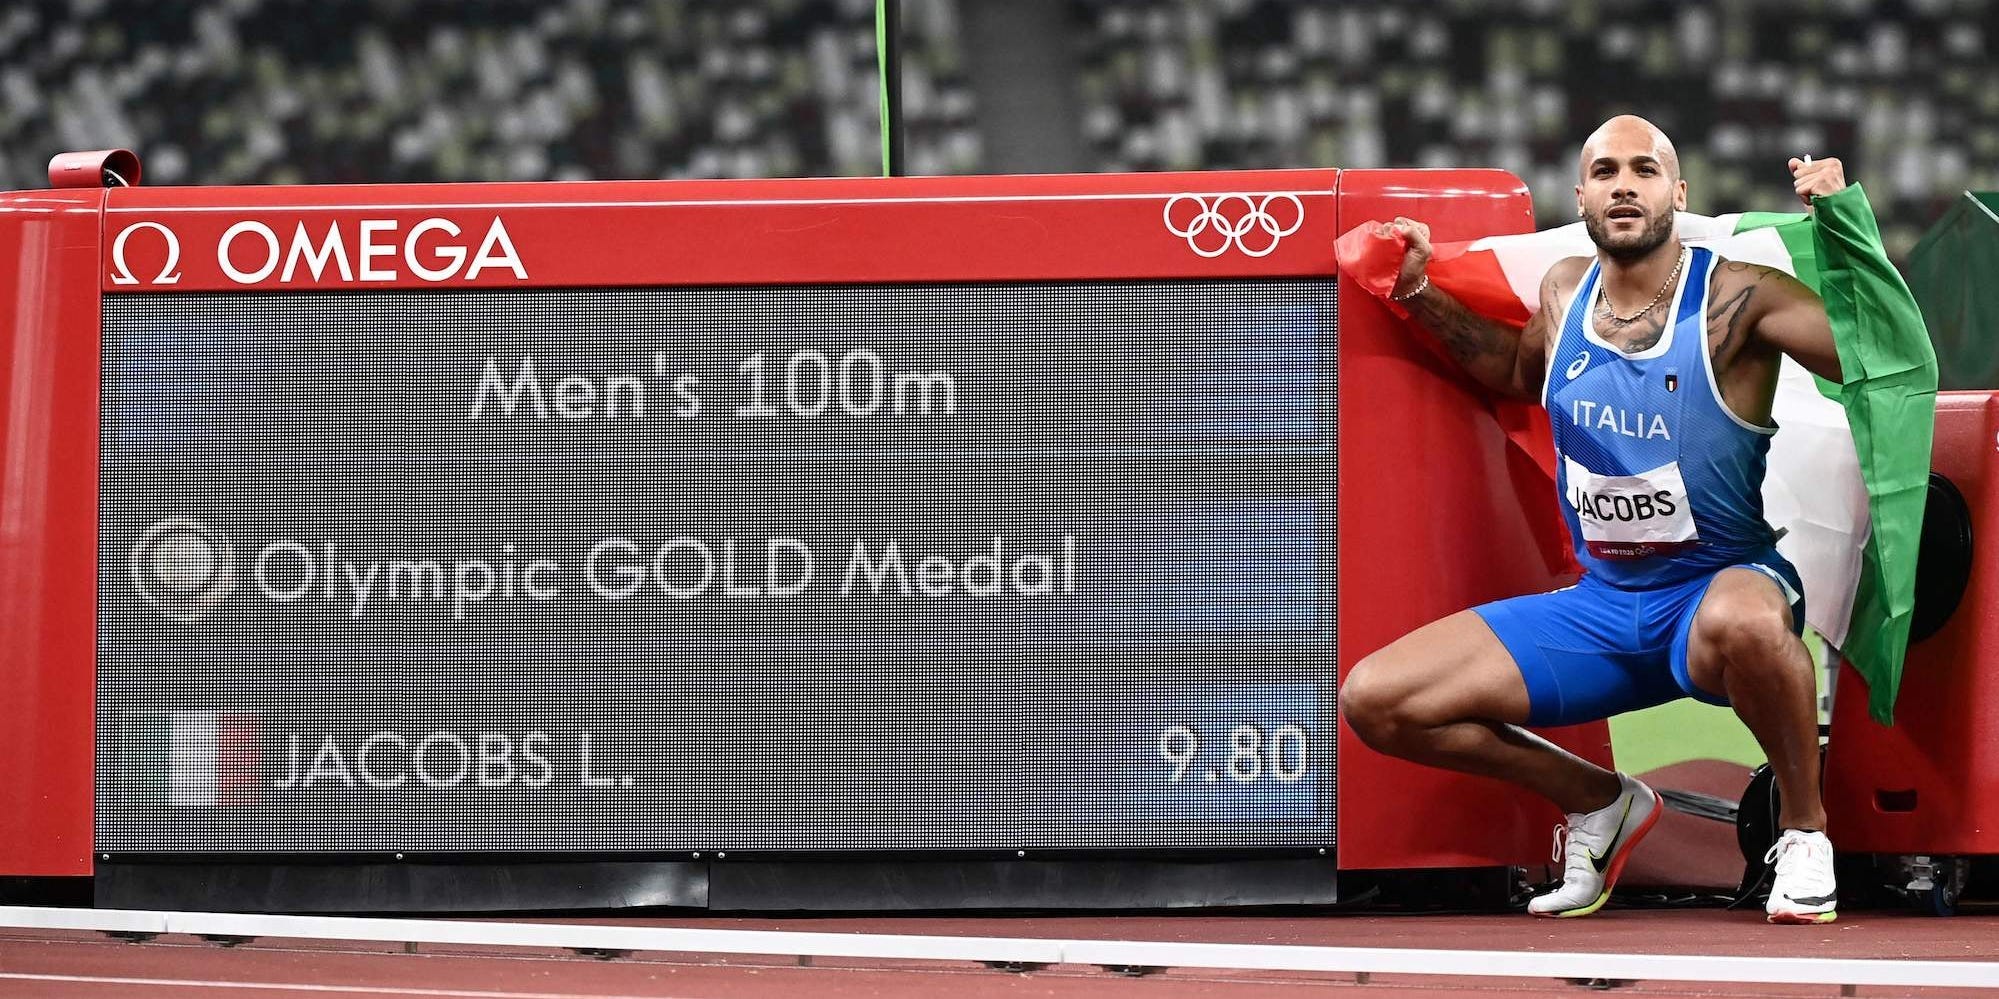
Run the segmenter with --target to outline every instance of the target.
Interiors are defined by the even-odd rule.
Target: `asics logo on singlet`
[[[1234,248],[1251,257],[1263,257],[1274,251],[1282,238],[1296,232],[1302,226],[1304,210],[1301,200],[1290,192],[1257,196],[1246,194],[1203,195],[1178,193],[1167,200],[1162,217],[1168,233],[1185,239],[1190,249],[1203,258],[1215,258]]]
[[[1579,354],[1566,370],[1566,376],[1568,380],[1573,380],[1581,375],[1587,367],[1591,356],[1586,351]]]

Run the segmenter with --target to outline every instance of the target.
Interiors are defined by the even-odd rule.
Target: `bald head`
[[[1578,211],[1600,251],[1615,259],[1636,260],[1647,256],[1672,240],[1676,212],[1686,209],[1686,185],[1680,177],[1680,165],[1672,142],[1652,123],[1636,116],[1622,115],[1605,122],[1585,141],[1580,158],[1580,176],[1576,190]]]
[[[1593,163],[1601,159],[1626,160],[1635,155],[1648,155],[1658,163],[1672,182],[1680,180],[1680,167],[1676,150],[1669,138],[1654,123],[1635,115],[1619,115],[1604,122],[1584,141],[1579,162],[1580,175],[1587,176]]]

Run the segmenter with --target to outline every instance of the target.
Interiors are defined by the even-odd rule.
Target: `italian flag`
[[[261,770],[261,722],[257,713],[198,710],[131,712],[120,718],[120,741],[126,768],[125,789],[145,800],[180,807],[210,807],[248,805],[256,801]]]
[[[1934,423],[1937,364],[1918,306],[1882,248],[1874,214],[1859,184],[1814,200],[1811,214],[1743,213],[1711,217],[1680,213],[1676,230],[1684,243],[1707,246],[1726,259],[1770,265],[1790,273],[1818,293],[1825,304],[1842,364],[1844,384],[1820,380],[1785,358],[1772,414],[1781,431],[1773,438],[1764,490],[1765,516],[1782,535],[1778,547],[1797,567],[1805,583],[1808,623],[1851,663],[1868,684],[1871,715],[1889,725],[1906,652]],[[1540,281],[1557,259],[1596,254],[1582,222],[1542,232],[1435,245],[1430,280],[1478,313],[1519,326],[1537,309]],[[1404,246],[1402,238],[1377,236],[1372,221],[1347,232],[1337,243],[1340,269],[1406,319],[1407,312],[1385,299],[1395,284]],[[1508,434],[1554,478],[1553,452],[1544,412],[1523,403],[1495,399],[1494,410]]]

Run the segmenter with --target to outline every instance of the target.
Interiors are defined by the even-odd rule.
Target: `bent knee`
[[[1696,631],[1711,648],[1732,662],[1758,662],[1772,659],[1770,653],[1796,640],[1787,609],[1773,600],[1733,600],[1704,606],[1699,612],[1696,622]]]
[[[1397,681],[1391,666],[1371,655],[1356,665],[1342,685],[1339,694],[1342,715],[1364,743],[1378,750],[1386,751],[1405,740],[1412,731],[1426,727],[1405,685]]]

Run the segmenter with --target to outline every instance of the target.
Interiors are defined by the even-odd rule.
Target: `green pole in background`
[[[901,176],[905,175],[900,82],[900,16],[901,0],[876,0],[878,71],[880,86],[880,128],[882,147],[882,167],[884,176]]]

